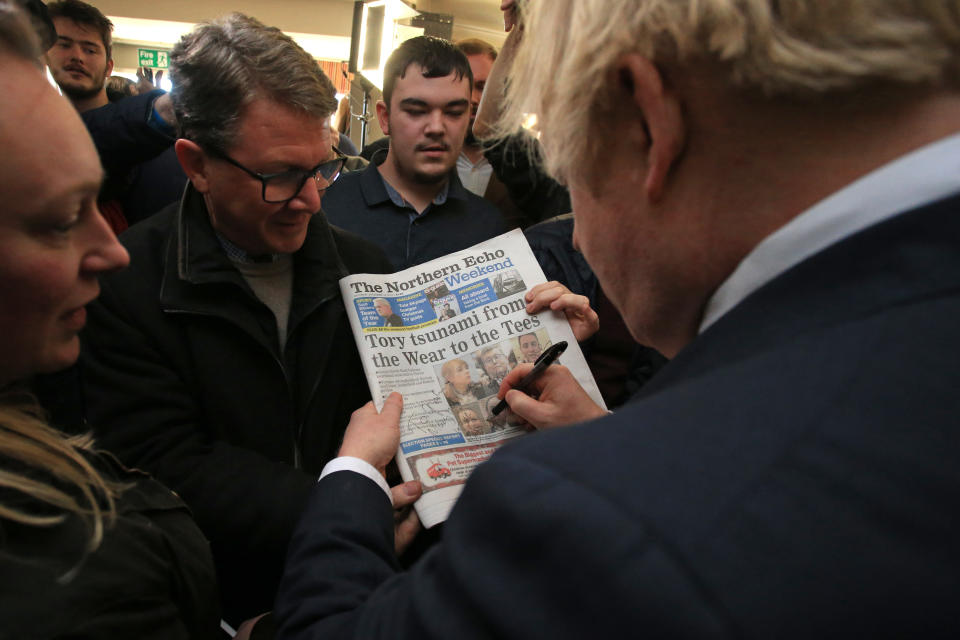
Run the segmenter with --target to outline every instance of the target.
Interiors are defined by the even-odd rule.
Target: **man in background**
[[[63,93],[80,113],[106,105],[109,101],[106,90],[106,81],[113,69],[112,48],[112,23],[98,8],[79,0],[63,0],[48,4],[47,9],[56,30],[57,39],[46,55],[46,62],[55,81]]]
[[[571,209],[567,191],[544,173],[536,164],[532,164],[524,146],[529,141],[527,132],[521,131],[495,144],[482,144],[474,132],[474,124],[487,82],[497,58],[497,52],[493,45],[483,40],[473,38],[457,41],[457,47],[466,55],[473,74],[470,124],[463,148],[457,162],[458,174],[467,189],[485,198],[499,209],[507,226],[525,228],[535,223],[560,214],[568,213]]]
[[[466,188],[475,194],[485,197],[493,174],[493,168],[483,155],[483,149],[473,133],[473,125],[486,82],[497,56],[497,51],[491,44],[479,39],[467,39],[456,42],[457,46],[466,56],[471,69],[472,79],[470,106],[470,125],[467,132],[464,144],[457,162],[458,175]]]
[[[385,160],[380,164],[373,163],[364,171],[345,175],[329,192],[324,201],[324,212],[331,223],[359,234],[382,248],[397,271],[471,246],[502,233],[506,228],[496,207],[462,187],[455,168],[469,123],[470,113],[471,71],[465,56],[448,41],[426,35],[405,41],[389,58],[385,67],[383,100],[377,103],[377,114],[383,131],[392,138]]]
[[[157,90],[110,104],[106,82],[114,66],[112,58],[112,22],[96,7],[80,0],[61,0],[46,7],[57,33],[57,40],[45,55],[50,71],[61,90],[80,113],[94,140],[107,175],[98,204],[117,234],[179,198],[186,180],[172,148],[174,136],[172,107],[167,93]]]

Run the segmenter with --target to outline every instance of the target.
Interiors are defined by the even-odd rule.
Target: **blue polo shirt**
[[[353,232],[381,247],[397,271],[472,246],[508,230],[497,207],[463,188],[455,170],[451,171],[446,185],[422,213],[418,213],[397,191],[384,180],[374,164],[370,164],[363,172],[344,173],[325,193],[322,203],[322,210],[331,224]]]

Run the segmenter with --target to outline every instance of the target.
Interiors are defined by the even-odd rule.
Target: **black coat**
[[[269,610],[280,575],[286,544],[308,492],[326,461],[335,455],[349,415],[370,397],[338,287],[338,279],[352,272],[382,272],[390,268],[379,249],[356,236],[329,226],[321,214],[312,219],[304,246],[294,255],[294,286],[285,352],[281,355],[274,315],[254,294],[223,251],[210,224],[202,199],[190,186],[181,205],[171,207],[126,232],[121,240],[131,254],[131,267],[102,279],[102,295],[89,309],[89,325],[83,335],[82,373],[88,418],[102,447],[117,454],[125,464],[146,469],[184,498],[213,547],[227,620],[233,621]]]
[[[183,191],[186,179],[173,150],[174,137],[149,124],[155,101],[165,92],[156,90],[146,94],[130,97],[84,112],[81,116],[94,141],[107,176],[101,195],[101,200],[118,199],[127,223],[132,225],[178,200]]]
[[[87,454],[87,458],[103,477],[127,487],[116,501],[116,519],[105,529],[101,544],[93,553],[83,554],[90,533],[85,522],[73,515],[51,527],[28,526],[0,518],[0,639],[75,638],[101,639],[128,638],[167,640],[221,638],[215,574],[208,543],[197,527],[182,500],[144,473],[126,470],[108,456]],[[12,489],[0,489],[0,504],[36,515],[54,513],[51,508]],[[35,470],[23,471],[79,499],[79,489]],[[6,469],[19,467],[16,462],[0,457],[0,464]]]

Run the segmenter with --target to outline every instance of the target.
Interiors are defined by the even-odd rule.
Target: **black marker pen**
[[[539,356],[535,362],[532,370],[525,376],[513,388],[521,391],[527,393],[534,383],[549,366],[553,364],[565,350],[568,345],[566,341],[559,341],[548,348]],[[509,406],[504,398],[491,411],[492,415],[496,416]]]

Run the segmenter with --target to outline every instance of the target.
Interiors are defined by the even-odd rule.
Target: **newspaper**
[[[604,407],[603,400],[563,313],[547,310],[531,316],[525,310],[524,294],[529,288],[546,280],[522,232],[516,229],[475,246],[390,275],[356,274],[341,279],[340,285],[373,399],[379,409],[390,392],[399,391],[404,397],[397,462],[404,480],[420,480],[424,494],[415,505],[421,522],[428,528],[446,519],[471,471],[504,443],[527,432],[508,410],[494,417],[491,412],[502,378],[518,363],[531,362],[552,343],[564,340],[570,345],[560,358],[595,402]]]

